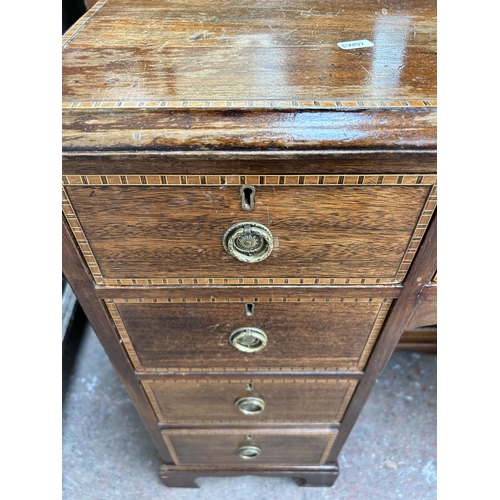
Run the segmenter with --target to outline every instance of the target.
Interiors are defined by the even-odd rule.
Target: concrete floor
[[[237,478],[199,478],[200,489],[184,489],[166,488],[160,481],[157,472],[161,460],[144,426],[92,329],[87,325],[83,332],[74,364],[63,376],[63,500],[130,500],[149,499],[189,500],[193,499],[244,500],[309,500],[324,499],[348,500],[437,499],[436,478],[436,356],[409,352],[395,353],[381,376],[339,458],[340,475],[333,488],[299,488],[293,480],[285,478],[263,478],[248,476]]]

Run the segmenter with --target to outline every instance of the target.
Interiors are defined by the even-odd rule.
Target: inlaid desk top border
[[[338,100],[334,99],[324,100],[311,99],[307,100],[219,100],[189,100],[133,101],[62,101],[62,110],[89,109],[175,109],[183,108],[194,109],[255,109],[273,109],[277,110],[302,109],[355,109],[378,108],[437,108],[437,100],[433,97],[426,99],[407,99],[375,100],[371,99],[361,100]]]
[[[231,96],[216,93],[210,96],[182,96],[189,98],[176,100],[174,95],[162,96],[161,85],[155,89],[153,94],[145,92],[145,96],[129,94],[130,101],[126,99],[127,92],[117,101],[118,95],[110,95],[96,99],[67,95],[62,104],[62,109],[138,109],[177,109],[181,108],[196,109],[232,109],[281,109],[285,110],[310,109],[334,110],[345,109],[350,110],[362,108],[433,108],[437,106],[435,89],[416,87],[412,90],[404,86],[385,95],[380,95],[376,86],[372,89],[373,94],[363,92],[349,98],[340,90],[340,94],[311,90],[302,94],[298,99],[292,99],[286,94],[269,98],[267,91],[261,96],[239,95],[238,90]],[[113,12],[113,3],[106,0],[100,0],[62,36],[62,48],[66,49],[71,40],[75,39],[81,31],[86,31],[89,21],[104,8],[102,18],[106,20],[107,12]],[[415,23],[422,23],[422,28],[418,28],[418,33],[429,37],[429,28],[425,23],[434,19],[419,15],[414,21],[412,42],[415,37]],[[361,19],[366,19],[366,12],[354,10],[344,21],[351,23],[359,15]],[[367,32],[366,36],[376,37],[375,28],[364,26],[359,28]],[[390,39],[399,33],[392,25],[386,29]],[[181,47],[187,47],[197,50],[190,37]],[[130,43],[134,48],[138,42],[135,38],[129,39],[122,33],[126,39],[124,43]],[[143,19],[134,10],[131,14],[134,18]],[[180,20],[184,19],[179,11],[174,9],[173,14],[180,16]],[[380,16],[385,19],[387,12],[379,12]],[[237,27],[240,21],[233,19],[233,24]],[[308,33],[307,27],[302,27],[302,32]],[[84,40],[83,51],[89,42]],[[183,33],[183,27],[175,27]],[[164,46],[171,40],[167,37]],[[373,8],[379,5],[373,1]],[[403,26],[405,34],[407,35],[407,29]],[[188,12],[185,19],[190,19]],[[325,17],[330,19],[330,13]],[[117,15],[123,14],[118,10]],[[371,13],[369,17],[377,15]],[[161,24],[157,29],[162,29]]]

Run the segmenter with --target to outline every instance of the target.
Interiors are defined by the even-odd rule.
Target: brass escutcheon
[[[256,397],[242,397],[235,402],[235,406],[245,415],[255,415],[261,413],[265,408],[265,403],[263,399]]]
[[[232,225],[226,232],[223,237],[223,244],[224,248],[230,255],[243,262],[251,263],[255,262],[259,262],[267,258],[273,250],[273,236],[269,229],[262,224],[254,222],[241,222]]]
[[[261,453],[261,448],[257,446],[247,445],[239,447],[238,450],[238,454],[241,458],[246,460],[251,459],[257,458]]]
[[[262,330],[256,327],[241,327],[232,331],[229,337],[229,341],[231,345],[240,351],[249,353],[261,351],[267,345],[267,334]]]
[[[254,210],[255,206],[255,194],[256,190],[254,186],[248,185],[243,185],[240,189],[241,204],[241,208],[246,211],[250,211]]]

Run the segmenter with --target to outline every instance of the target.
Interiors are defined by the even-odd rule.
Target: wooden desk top
[[[432,0],[370,0],[353,2],[308,0],[304,1],[164,0],[101,0],[63,37],[63,109],[73,111],[65,115],[65,148],[74,149],[83,130],[92,135],[97,110],[120,110],[120,120],[100,113],[97,119],[107,138],[94,137],[87,146],[95,143],[98,149],[122,149],[134,131],[143,130],[138,148],[190,147],[201,140],[208,147],[245,147],[247,141],[234,139],[249,129],[255,137],[261,131],[262,144],[272,142],[277,147],[311,147],[325,141],[324,147],[368,147],[403,147],[426,148],[435,146],[436,62],[436,7]],[[260,112],[246,114],[243,127],[240,119],[216,116],[213,111],[251,110]],[[193,129],[203,123],[203,132],[188,140],[165,130]],[[340,48],[339,42],[367,40],[374,46],[350,49]],[[214,145],[215,129],[231,130],[231,140],[222,138]],[[164,121],[166,109],[179,111],[173,123]],[[136,124],[120,137],[123,119]],[[208,118],[203,114],[185,114],[188,110],[211,111]],[[381,129],[380,138],[367,136],[375,129]],[[324,111],[321,115],[308,113],[297,115],[296,111]],[[343,125],[331,131],[332,122],[340,121]],[[133,114],[138,108],[148,113]],[[260,147],[254,140],[248,147]],[[267,111],[262,122],[261,110]],[[80,117],[77,124],[71,117]]]

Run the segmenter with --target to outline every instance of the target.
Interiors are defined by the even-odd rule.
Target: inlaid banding
[[[154,175],[66,175],[62,177],[63,212],[80,247],[96,283],[100,285],[115,286],[168,285],[188,285],[193,284],[212,285],[286,285],[290,284],[303,285],[315,284],[322,285],[392,285],[401,283],[404,279],[437,205],[437,174],[421,175],[405,175],[401,174],[381,175],[273,175],[175,175]],[[433,186],[395,275],[374,277],[344,277],[290,276],[274,277],[262,276],[238,278],[219,276],[186,277],[182,276],[139,276],[127,278],[104,278],[65,189],[66,186],[145,186],[239,186],[243,183],[261,186],[303,185],[305,190],[309,185],[325,189],[329,186],[351,185],[376,186]]]

